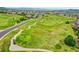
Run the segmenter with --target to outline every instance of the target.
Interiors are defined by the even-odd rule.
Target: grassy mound
[[[71,18],[63,16],[55,15],[46,15],[48,16],[44,16],[42,19],[38,20],[27,28],[25,28],[23,32],[18,36],[16,41],[17,45],[22,46],[28,48],[38,48],[45,49],[53,51],[78,51],[76,48],[67,46],[64,42],[65,37],[69,35],[72,35],[75,39],[75,36],[72,28],[70,24],[70,22],[74,21],[75,19],[76,18]],[[66,23],[68,20],[69,24]]]
[[[17,24],[17,20],[20,20],[21,17],[24,17],[19,15],[5,14],[0,14],[0,30],[3,29],[10,27],[16,24]]]

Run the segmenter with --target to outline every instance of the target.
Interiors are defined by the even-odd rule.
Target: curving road
[[[21,26],[27,23],[33,19],[29,19],[31,20],[28,20],[17,25],[4,30],[0,31],[0,41],[3,36],[4,38],[4,35],[13,30],[20,27]],[[42,14],[40,17],[37,18],[40,19],[42,18]]]
[[[27,23],[33,19],[29,19],[31,20],[28,20],[17,25],[9,28],[2,31],[0,31],[0,39],[6,34],[11,31],[17,28],[18,28],[23,25]]]

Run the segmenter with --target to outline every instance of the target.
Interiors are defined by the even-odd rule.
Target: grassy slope
[[[75,37],[74,33],[70,24],[66,24],[65,22],[67,21],[71,21],[76,20],[74,18],[70,18],[62,16],[52,15],[47,15],[49,16],[44,16],[41,20],[37,21],[35,25],[34,24],[30,26],[32,26],[30,29],[26,28],[21,34],[21,35],[17,37],[17,44],[24,47],[29,48],[38,48],[47,49],[53,51],[78,51],[78,49],[70,47],[65,45],[63,39],[64,41],[64,38],[68,35],[72,35],[75,39]]]
[[[6,14],[0,14],[0,30],[3,29],[10,27],[16,24],[16,21],[20,19],[22,17],[24,17],[19,15]]]
[[[34,23],[36,21],[34,20],[30,22],[29,23],[22,26],[16,30],[13,31],[7,34],[4,38],[0,40],[0,51],[2,52],[6,52],[10,51],[9,48],[11,40],[15,34],[16,34],[20,31],[18,30],[22,30],[28,28],[28,26]],[[18,51],[17,50],[17,52],[18,52]],[[24,52],[24,51],[23,50],[23,52]]]
[[[1,52],[5,52],[9,51],[10,42],[12,38],[15,34],[19,32],[19,30],[15,30],[9,33],[1,40],[0,41],[0,50]]]

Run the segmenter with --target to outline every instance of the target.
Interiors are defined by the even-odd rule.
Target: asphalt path
[[[2,31],[0,31],[0,37],[1,39],[4,35],[13,30],[20,27],[21,26],[31,21],[33,19],[29,20],[28,20],[19,24],[15,26],[13,26],[9,28]]]

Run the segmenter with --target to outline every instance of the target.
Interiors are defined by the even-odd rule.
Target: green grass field
[[[78,49],[74,47],[67,46],[64,42],[64,39],[69,35],[73,36],[74,39],[76,37],[72,28],[71,24],[70,24],[71,22],[77,20],[74,18],[70,18],[65,16],[53,15],[49,14],[49,15],[44,16],[40,19],[35,20],[35,19],[22,26],[16,30],[13,31],[7,34],[0,42],[0,51],[11,51],[9,50],[10,42],[13,36],[19,32],[19,30],[23,30],[23,32],[17,37],[16,42],[17,45],[27,48],[34,48],[38,49],[37,48],[50,50],[51,51],[56,51],[61,52],[65,51],[69,52],[67,51],[71,52],[72,50],[72,52],[77,51],[79,51],[79,49]],[[68,21],[69,23],[69,24],[67,23]]]
[[[45,49],[53,51],[78,51],[78,49],[74,47],[67,46],[64,42],[65,37],[67,37],[69,35],[73,36],[75,38],[74,32],[70,23],[72,23],[70,22],[77,20],[75,18],[71,18],[63,16],[55,15],[47,15],[45,16],[41,19],[35,21],[37,22],[35,22],[27,27],[25,28],[24,26],[23,32],[18,36],[16,41],[17,45],[28,48],[38,48]],[[66,23],[69,22],[69,24]]]
[[[11,40],[15,34],[19,32],[19,30],[15,30],[9,33],[1,40],[0,41],[0,51],[2,52],[6,52],[10,51],[9,48]]]
[[[5,14],[1,14],[0,12],[0,30],[5,29],[12,26],[17,24],[17,20],[20,20],[20,18],[24,17],[19,15]]]
[[[8,52],[9,51],[10,53],[9,46],[10,48],[11,39],[21,30],[28,28],[28,26],[32,25],[36,20],[33,20],[27,24],[24,25],[17,29],[10,32],[5,36],[3,36],[5,37],[0,40],[0,52]],[[18,52],[20,51],[15,51]],[[28,51],[31,52],[33,51]],[[27,50],[26,52],[28,52]],[[13,52],[13,51],[12,50],[12,52]],[[24,51],[23,50],[23,52],[24,52]]]

